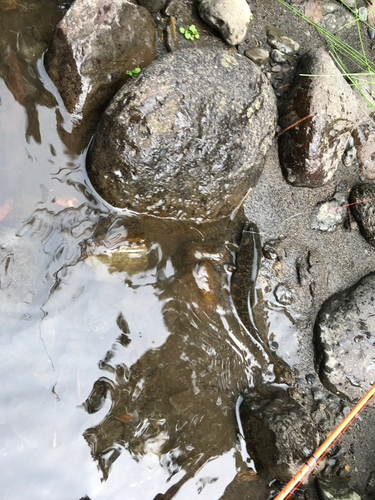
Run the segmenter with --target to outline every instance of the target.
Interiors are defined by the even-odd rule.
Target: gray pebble
[[[273,49],[270,54],[272,59],[277,63],[283,63],[287,62],[287,60],[283,53],[281,52],[277,49]]]

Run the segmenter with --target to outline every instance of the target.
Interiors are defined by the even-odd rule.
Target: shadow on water
[[[203,224],[138,216],[111,209],[93,194],[84,170],[85,152],[78,156],[68,151],[57,133],[58,107],[55,99],[46,89],[37,69],[54,27],[68,6],[62,2],[45,1],[39,3],[19,2],[19,8],[3,13],[1,45],[2,54],[0,90],[2,116],[1,120],[0,255],[0,371],[3,382],[0,394],[0,429],[3,470],[8,471],[2,486],[4,498],[31,499],[52,498],[122,498],[125,487],[128,499],[151,498],[219,498],[242,464],[250,463],[250,458],[243,453],[237,432],[235,405],[247,388],[275,380],[266,348],[272,313],[263,311],[262,338],[258,340],[240,321],[231,296],[231,278],[236,265],[236,251],[245,222],[242,215],[234,224],[227,220]],[[277,314],[282,310],[272,306],[270,296],[266,306]]]

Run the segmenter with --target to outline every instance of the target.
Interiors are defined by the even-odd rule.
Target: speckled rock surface
[[[240,411],[241,420],[249,454],[254,459],[258,474],[261,478],[270,479],[276,478],[282,481],[288,481],[297,471],[302,463],[312,454],[319,442],[319,434],[309,414],[280,387],[270,387],[258,393],[246,396],[241,406]]]
[[[316,361],[322,383],[329,390],[352,400],[362,397],[375,382],[375,348],[374,344],[375,320],[374,312],[375,298],[375,273],[370,273],[353,286],[336,294],[325,302],[319,313],[314,330],[314,338],[316,354]]]
[[[356,124],[357,116],[357,105],[351,89],[339,72],[329,55],[322,49],[309,51],[301,57],[297,71],[294,86],[286,102],[280,107],[280,124],[283,129],[312,114],[311,118],[306,119],[280,136],[279,141],[279,150],[280,162],[287,181],[296,186],[302,186],[314,188],[326,184],[332,177],[337,169],[349,137]],[[323,75],[328,74],[338,75],[334,78],[298,76],[301,74]]]
[[[356,128],[353,132],[354,144],[356,148],[359,168],[362,176],[370,180],[375,180],[375,126],[370,123],[363,123]]]
[[[375,198],[375,183],[363,183],[361,184],[357,184],[351,191],[349,199],[351,203],[356,203],[351,206],[351,211],[357,222],[361,232],[368,242],[373,246],[375,246],[375,200],[371,198]],[[362,201],[367,200],[369,201]]]
[[[155,47],[155,25],[150,13],[143,7],[119,0],[115,0],[104,6],[102,0],[76,0],[58,25],[45,59],[45,66],[50,77],[56,86],[68,111],[76,121],[94,114],[98,114],[127,79],[126,71],[145,66],[153,60],[156,54]]]
[[[220,32],[225,41],[230,45],[236,45],[242,42],[246,35],[247,28],[250,22],[250,9],[246,0],[201,0],[198,5],[198,11],[203,20],[208,24]]]
[[[238,204],[250,187],[256,184],[261,173],[264,156],[274,137],[276,117],[275,97],[268,81],[255,64],[245,57],[225,51],[204,49],[176,51],[150,65],[140,76],[125,85],[112,101],[101,121],[89,155],[87,167],[92,184],[99,194],[112,205],[158,216],[205,219],[229,214]]]

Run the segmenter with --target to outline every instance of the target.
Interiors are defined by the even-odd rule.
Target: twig
[[[297,125],[303,121],[313,116],[313,113],[310,114],[294,123],[278,133],[276,136],[277,138],[283,134],[288,130]]]

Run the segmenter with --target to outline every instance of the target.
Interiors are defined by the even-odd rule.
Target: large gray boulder
[[[129,82],[120,90],[104,113],[88,156],[88,174],[93,186],[102,197],[113,206],[130,209],[140,213],[189,219],[208,219],[230,214],[251,186],[256,184],[261,173],[265,154],[274,137],[277,112],[273,89],[255,64],[243,56],[225,50],[192,49],[177,51],[155,61],[135,79]]]
[[[249,6],[246,0],[201,0],[198,4],[198,10],[199,14],[205,22],[220,32],[224,40],[230,45],[236,45],[240,43],[244,40],[248,26],[250,22],[251,14]]]
[[[375,295],[375,273],[370,273],[353,286],[333,296],[324,303],[316,322],[314,330],[314,338],[316,353],[316,360],[320,378],[324,386],[332,392],[353,400],[360,398],[368,391],[375,381],[375,317],[374,313]]]
[[[296,186],[303,186],[312,188],[324,185],[332,178],[338,166],[351,133],[356,124],[358,111],[355,97],[350,87],[338,70],[330,56],[322,49],[309,51],[302,56],[297,71],[294,86],[286,102],[280,109],[280,125],[284,129],[294,124],[311,114],[312,116],[289,129],[279,137],[279,154],[281,166],[288,182]],[[322,76],[301,76],[299,75],[324,75]]]
[[[68,111],[78,121],[87,116],[97,116],[127,79],[126,71],[139,67],[143,68],[153,60],[156,54],[155,47],[155,25],[150,13],[143,7],[134,4],[127,0],[114,0],[104,3],[100,0],[75,0],[57,27],[45,59],[46,70],[57,88]]]

